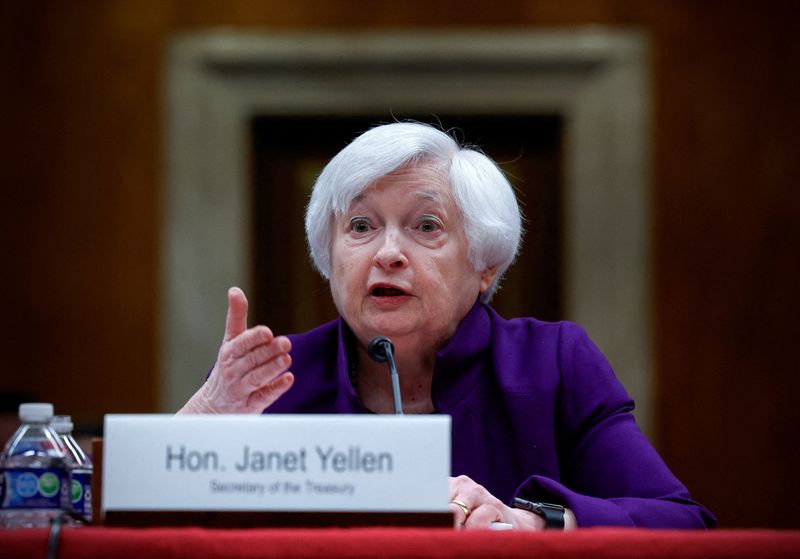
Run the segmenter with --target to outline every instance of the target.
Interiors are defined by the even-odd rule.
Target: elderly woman
[[[377,334],[390,337],[394,345],[405,413],[448,413],[452,418],[451,506],[457,526],[481,528],[500,521],[522,529],[607,525],[688,528],[714,525],[714,517],[692,499],[635,425],[632,402],[602,355],[580,327],[569,322],[547,323],[530,318],[504,320],[487,304],[519,248],[522,218],[511,186],[496,165],[480,152],[462,147],[442,131],[419,123],[393,123],[368,130],[334,157],[319,176],[306,211],[306,232],[314,264],[328,280],[340,319],[300,335],[276,336],[265,326],[246,327],[247,302],[241,289],[231,288],[224,340],[209,379],[182,409],[182,413],[392,413],[392,386],[385,366],[368,358],[367,345]]]

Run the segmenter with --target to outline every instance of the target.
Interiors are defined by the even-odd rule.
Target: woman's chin
[[[420,314],[415,312],[405,312],[396,310],[389,312],[384,312],[370,313],[370,316],[362,318],[360,327],[353,328],[355,332],[361,331],[370,338],[378,335],[390,337],[390,339],[403,337],[418,334],[424,325],[424,321],[420,321]]]
[[[401,337],[409,335],[419,331],[419,326],[418,321],[404,320],[398,318],[394,320],[381,320],[374,322],[372,330],[375,332],[375,335],[381,335],[389,337]]]

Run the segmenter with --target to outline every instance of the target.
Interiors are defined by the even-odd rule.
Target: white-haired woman
[[[513,189],[492,160],[476,150],[462,147],[443,131],[418,123],[396,123],[375,127],[354,140],[330,161],[316,181],[306,215],[306,232],[314,264],[328,280],[340,318],[304,334],[276,337],[266,326],[246,327],[247,301],[239,288],[228,290],[229,306],[224,339],[210,377],[181,411],[185,413],[390,413],[393,409],[392,387],[384,366],[368,359],[367,344],[378,334],[393,339],[405,413],[446,413],[452,416],[452,453],[451,506],[458,526],[484,528],[497,521],[525,529],[610,525],[684,528],[712,526],[715,518],[691,498],[640,432],[630,412],[633,405],[605,359],[579,326],[569,323],[546,323],[530,318],[504,320],[487,304],[520,245],[521,217]]]

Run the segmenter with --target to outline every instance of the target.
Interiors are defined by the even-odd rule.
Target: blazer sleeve
[[[709,511],[691,498],[688,491],[670,471],[664,462],[637,426],[632,412],[634,405],[605,358],[581,327],[571,323],[563,323],[559,332],[558,355],[560,378],[555,409],[555,424],[560,480],[537,475],[531,476],[518,489],[515,496],[530,499],[564,504],[574,512],[579,526],[633,526],[655,528],[700,528],[716,526],[716,519]]]

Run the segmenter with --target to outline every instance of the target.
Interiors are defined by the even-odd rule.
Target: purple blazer
[[[505,320],[487,305],[477,303],[465,317],[450,342],[438,353],[433,380],[432,398],[436,411],[452,417],[452,475],[467,475],[508,505],[516,497],[563,504],[573,510],[579,526],[631,526],[673,528],[699,528],[715,526],[716,518],[689,495],[638,428],[631,412],[635,406],[602,354],[582,328],[569,322],[550,323],[528,318]],[[295,385],[264,413],[370,413],[361,402],[348,376],[354,336],[341,318],[303,334],[291,335]]]

